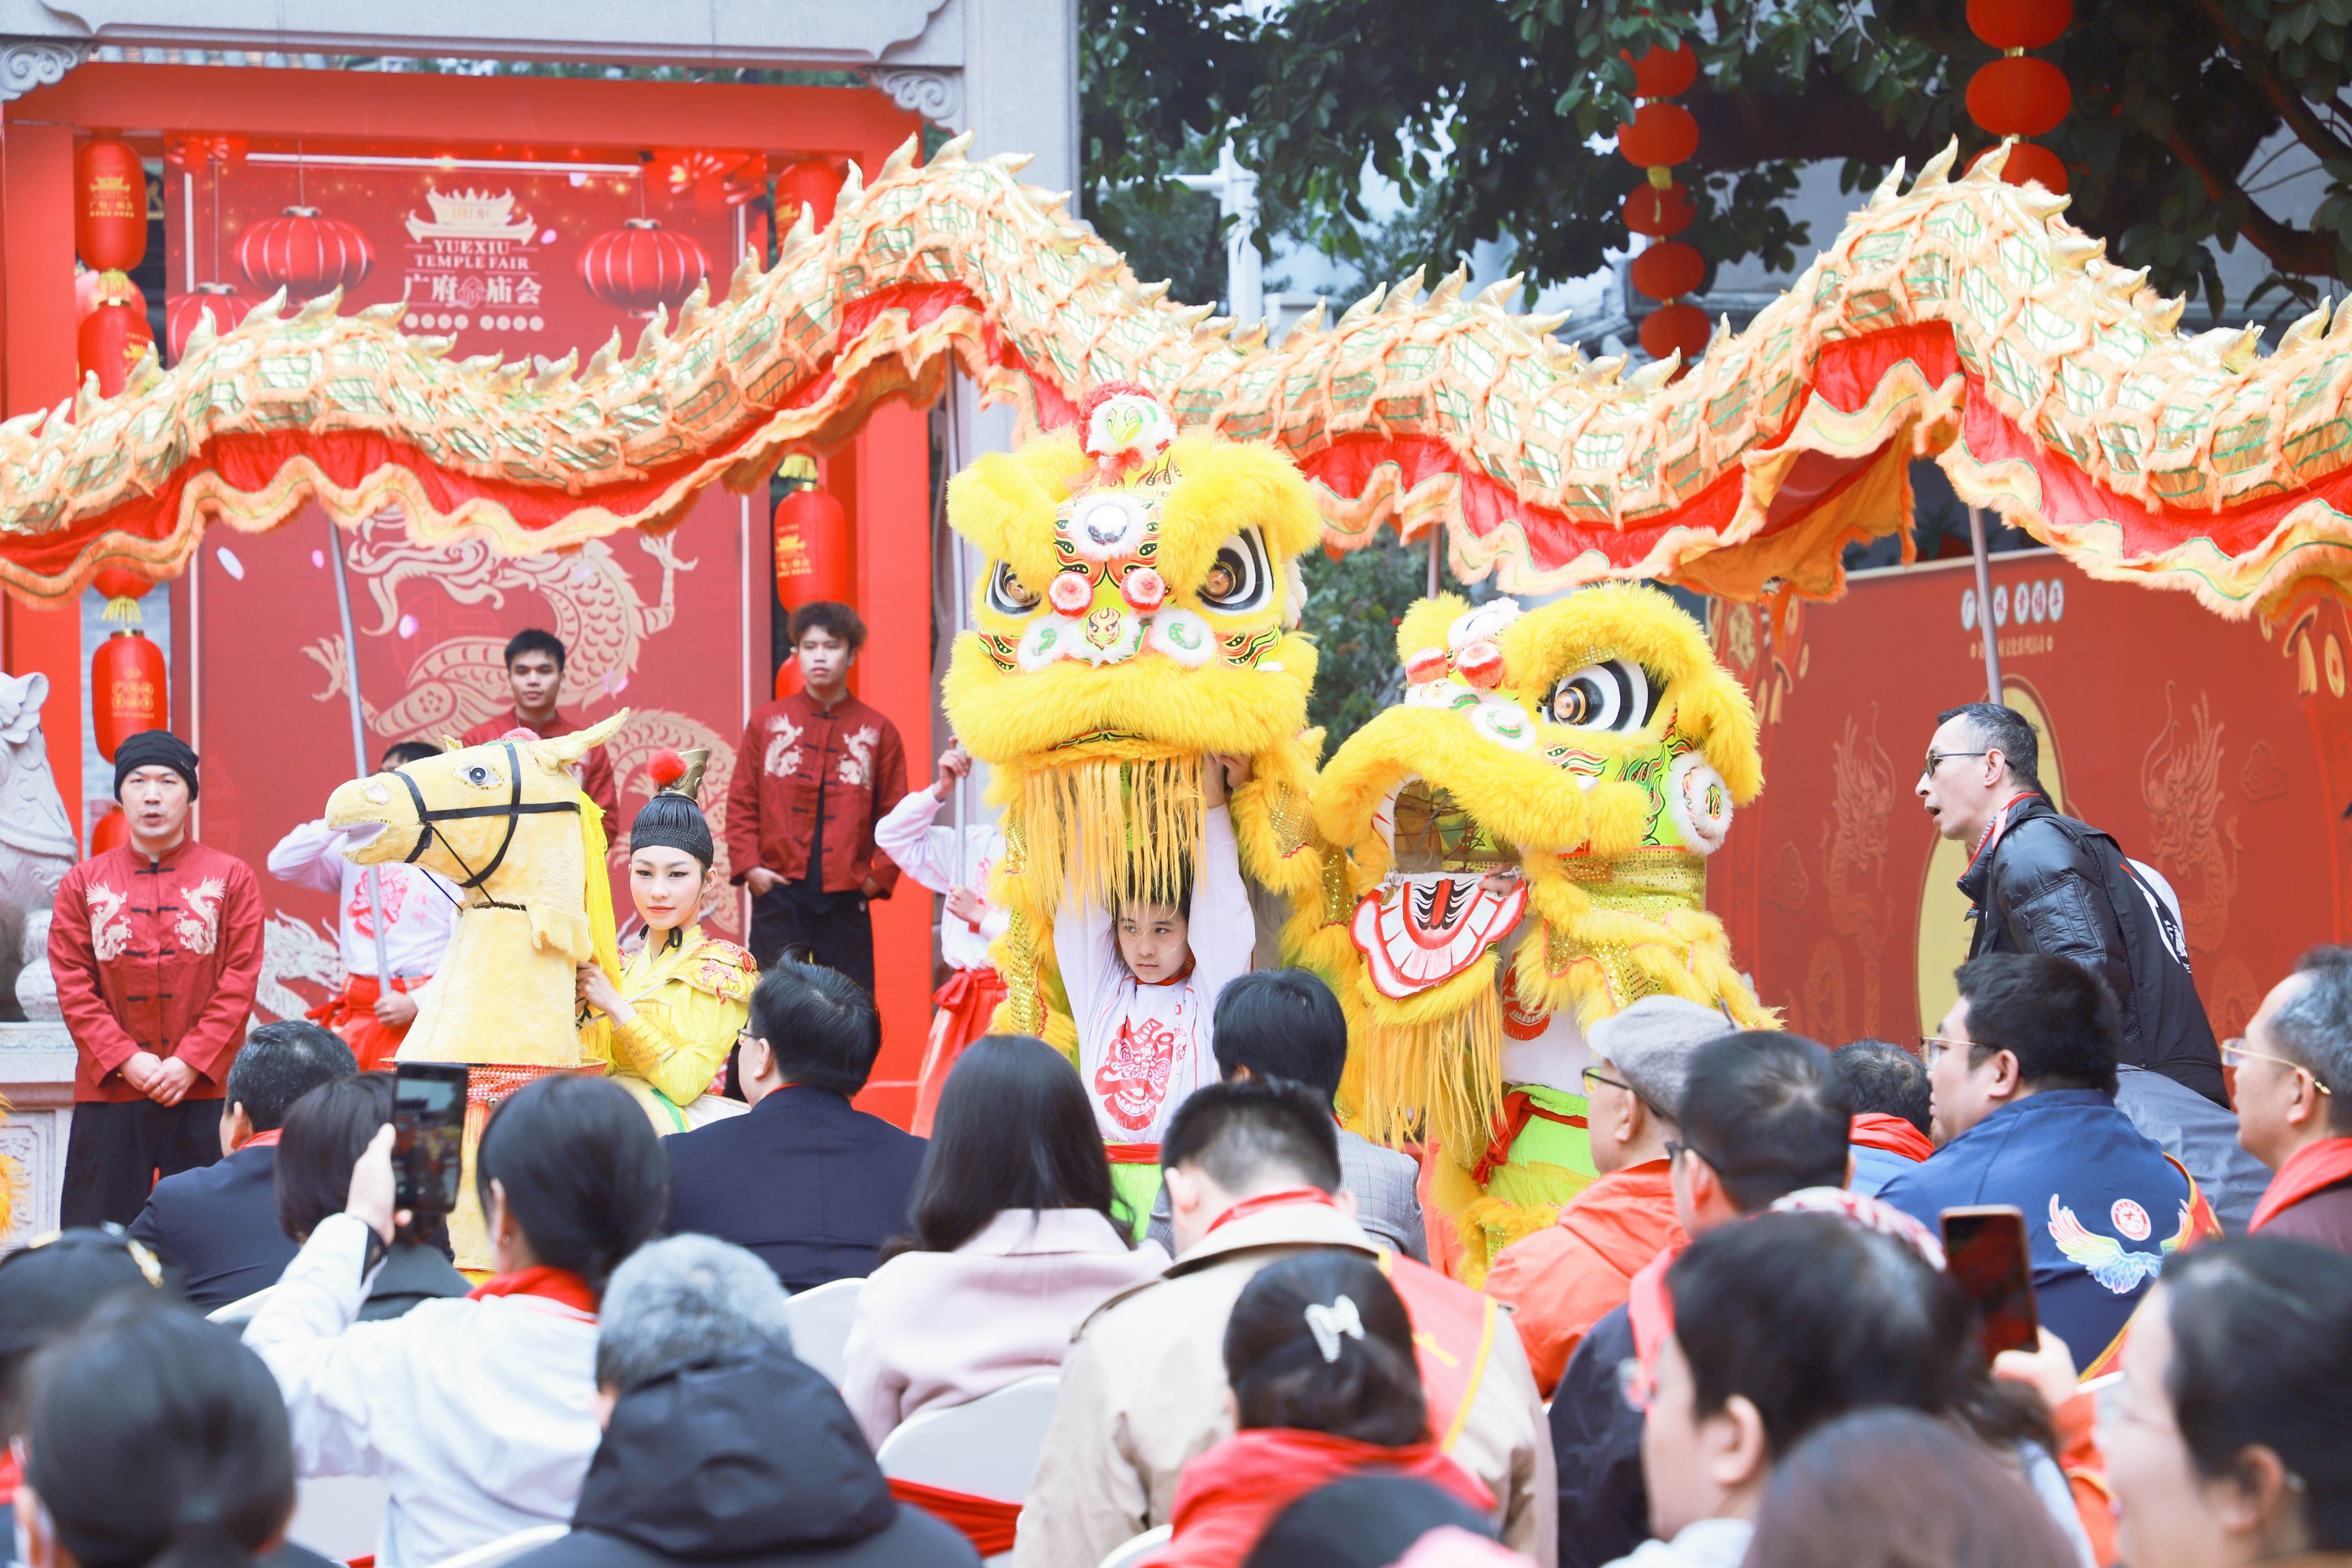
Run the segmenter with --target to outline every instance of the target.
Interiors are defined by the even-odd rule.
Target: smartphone
[[[452,1063],[396,1062],[394,1108],[395,1207],[419,1215],[446,1215],[455,1209],[460,1193],[462,1144],[469,1075],[467,1065]]]
[[[1978,1309],[1983,1350],[1988,1361],[2007,1349],[2032,1350],[2038,1343],[2038,1315],[2032,1289],[2030,1247],[2023,1211],[2011,1205],[1948,1207],[1939,1215],[1948,1274]]]

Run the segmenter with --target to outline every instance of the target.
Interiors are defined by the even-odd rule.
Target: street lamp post
[[[1226,220],[1225,237],[1228,268],[1228,310],[1237,325],[1246,327],[1264,321],[1265,306],[1261,262],[1254,239],[1259,218],[1258,175],[1239,164],[1230,141],[1221,147],[1217,170],[1206,174],[1176,174],[1170,177],[1193,190],[1215,195],[1219,198],[1221,217]]]

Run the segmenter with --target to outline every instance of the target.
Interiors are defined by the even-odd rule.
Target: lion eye
[[[1001,614],[1014,616],[1025,615],[1036,608],[1041,596],[1026,585],[1009,563],[998,563],[990,577],[988,594],[991,608]]]
[[[1589,665],[1561,679],[1552,689],[1548,714],[1554,722],[1574,728],[1627,733],[1642,729],[1652,718],[1664,689],[1641,665],[1626,659],[1613,659]]]
[[[1247,612],[1262,608],[1270,599],[1274,581],[1262,535],[1253,527],[1225,540],[1202,580],[1200,597],[1205,606],[1228,614]]]

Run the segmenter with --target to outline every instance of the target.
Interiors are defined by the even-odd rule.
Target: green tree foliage
[[[1702,58],[1701,80],[1679,100],[1700,121],[1701,148],[1685,174],[1700,215],[1688,235],[1714,265],[1755,255],[1785,267],[1821,241],[1785,212],[1801,165],[1839,160],[1848,188],[1864,189],[1899,156],[1917,164],[1957,135],[1967,157],[1989,143],[1964,111],[1967,79],[1994,53],[1967,31],[1961,0],[1306,0],[1249,7],[1218,0],[1087,0],[1081,33],[1085,157],[1089,188],[1152,182],[1190,147],[1230,133],[1297,230],[1333,255],[1368,260],[1362,172],[1375,168],[1426,209],[1440,260],[1494,236],[1515,238],[1520,263],[1540,282],[1590,274],[1625,237],[1616,213],[1640,175],[1606,140],[1633,110],[1630,53],[1689,40]],[[2352,0],[2076,0],[2073,26],[2042,55],[2064,68],[2074,92],[2070,118],[2044,142],[2068,164],[2076,220],[2165,290],[2204,294],[2217,313],[2228,304],[2206,245],[2252,245],[2273,270],[2264,291],[2309,299],[2319,279],[2352,279],[2352,110],[2343,102]],[[2269,177],[2253,154],[2283,129],[2322,164],[2326,194],[2307,223],[2279,216],[2263,205]]]

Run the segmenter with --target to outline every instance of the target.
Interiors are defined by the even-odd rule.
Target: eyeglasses
[[[1722,1167],[1704,1151],[1689,1143],[1670,1139],[1664,1141],[1663,1146],[1671,1163],[1678,1161],[1686,1154],[1705,1162],[1711,1167],[1720,1171]]]
[[[2332,1088],[2308,1068],[2282,1056],[2248,1049],[2241,1040],[2233,1038],[2221,1044],[2220,1054],[2224,1066],[2238,1067],[2249,1060],[2262,1060],[2273,1062],[2310,1077],[2318,1093],[2332,1095]]]
[[[1961,752],[1936,752],[1931,750],[1927,754],[1921,772],[1922,778],[1932,773],[1940,762],[1953,758],[1981,757],[1993,754],[1990,751]]]
[[[1927,1067],[1933,1068],[1947,1048],[1974,1049],[1981,1043],[1939,1037],[1921,1035],[1916,1037],[1917,1047],[1915,1053]]]
[[[1653,1116],[1664,1120],[1671,1120],[1645,1095],[1628,1082],[1608,1077],[1595,1068],[1588,1067],[1581,1069],[1580,1081],[1583,1091],[1588,1100],[1592,1098],[1596,1085],[1604,1085],[1629,1094]]]

